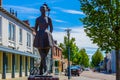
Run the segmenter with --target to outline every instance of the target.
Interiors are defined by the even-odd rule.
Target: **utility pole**
[[[67,32],[68,42],[68,80],[70,80],[71,73],[70,68],[70,45],[69,44],[70,34],[71,28],[70,30],[69,28],[64,30]]]

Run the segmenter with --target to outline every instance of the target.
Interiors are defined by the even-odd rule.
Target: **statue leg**
[[[41,49],[39,50],[41,58],[40,69],[40,75],[41,75],[46,72],[47,72],[47,69],[46,58],[49,51],[49,49]],[[44,73],[43,71],[44,69]],[[46,75],[45,73],[44,75]]]
[[[40,68],[39,67],[40,71],[39,74],[42,75],[43,73],[43,61],[42,57],[43,59],[43,54],[44,54],[41,49],[37,49],[39,50],[40,58],[41,56]]]
[[[40,68],[39,68],[40,70],[39,74],[42,75],[43,74],[43,70],[42,61],[41,59]]]
[[[45,56],[44,57],[43,61],[44,65],[43,63],[44,68],[44,72],[48,71],[47,70],[47,67],[46,58],[49,51],[49,49],[44,49]]]

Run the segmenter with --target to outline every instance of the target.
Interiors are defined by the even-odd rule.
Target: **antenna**
[[[12,11],[11,12],[11,7],[10,10],[10,15]]]
[[[17,12],[16,10],[15,15],[17,18]]]
[[[14,10],[12,10],[12,15],[14,15]]]

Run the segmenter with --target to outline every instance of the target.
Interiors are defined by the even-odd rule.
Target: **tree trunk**
[[[120,56],[119,49],[116,48],[116,80],[120,80]]]

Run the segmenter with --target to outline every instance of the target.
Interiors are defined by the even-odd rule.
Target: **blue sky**
[[[80,9],[80,4],[79,0],[3,0],[3,4],[2,6],[9,11],[10,9],[11,8],[18,12],[18,18],[21,20],[29,20],[31,26],[34,26],[35,22],[35,20],[39,15],[40,17],[40,14],[39,9],[41,5],[45,2],[47,3],[51,10],[50,15],[51,19],[52,17],[52,21],[54,29],[54,30],[52,34],[53,34],[53,38],[57,40],[59,42],[57,43],[63,42],[63,38],[66,34],[65,29],[68,28],[72,29],[71,33],[71,37],[75,37],[76,39],[76,43],[79,48],[86,48],[88,54],[90,55],[94,53],[96,51],[97,47],[94,43],[93,45],[92,42],[86,35],[84,31],[83,25],[80,21],[79,19],[84,17],[85,16],[83,12]]]

